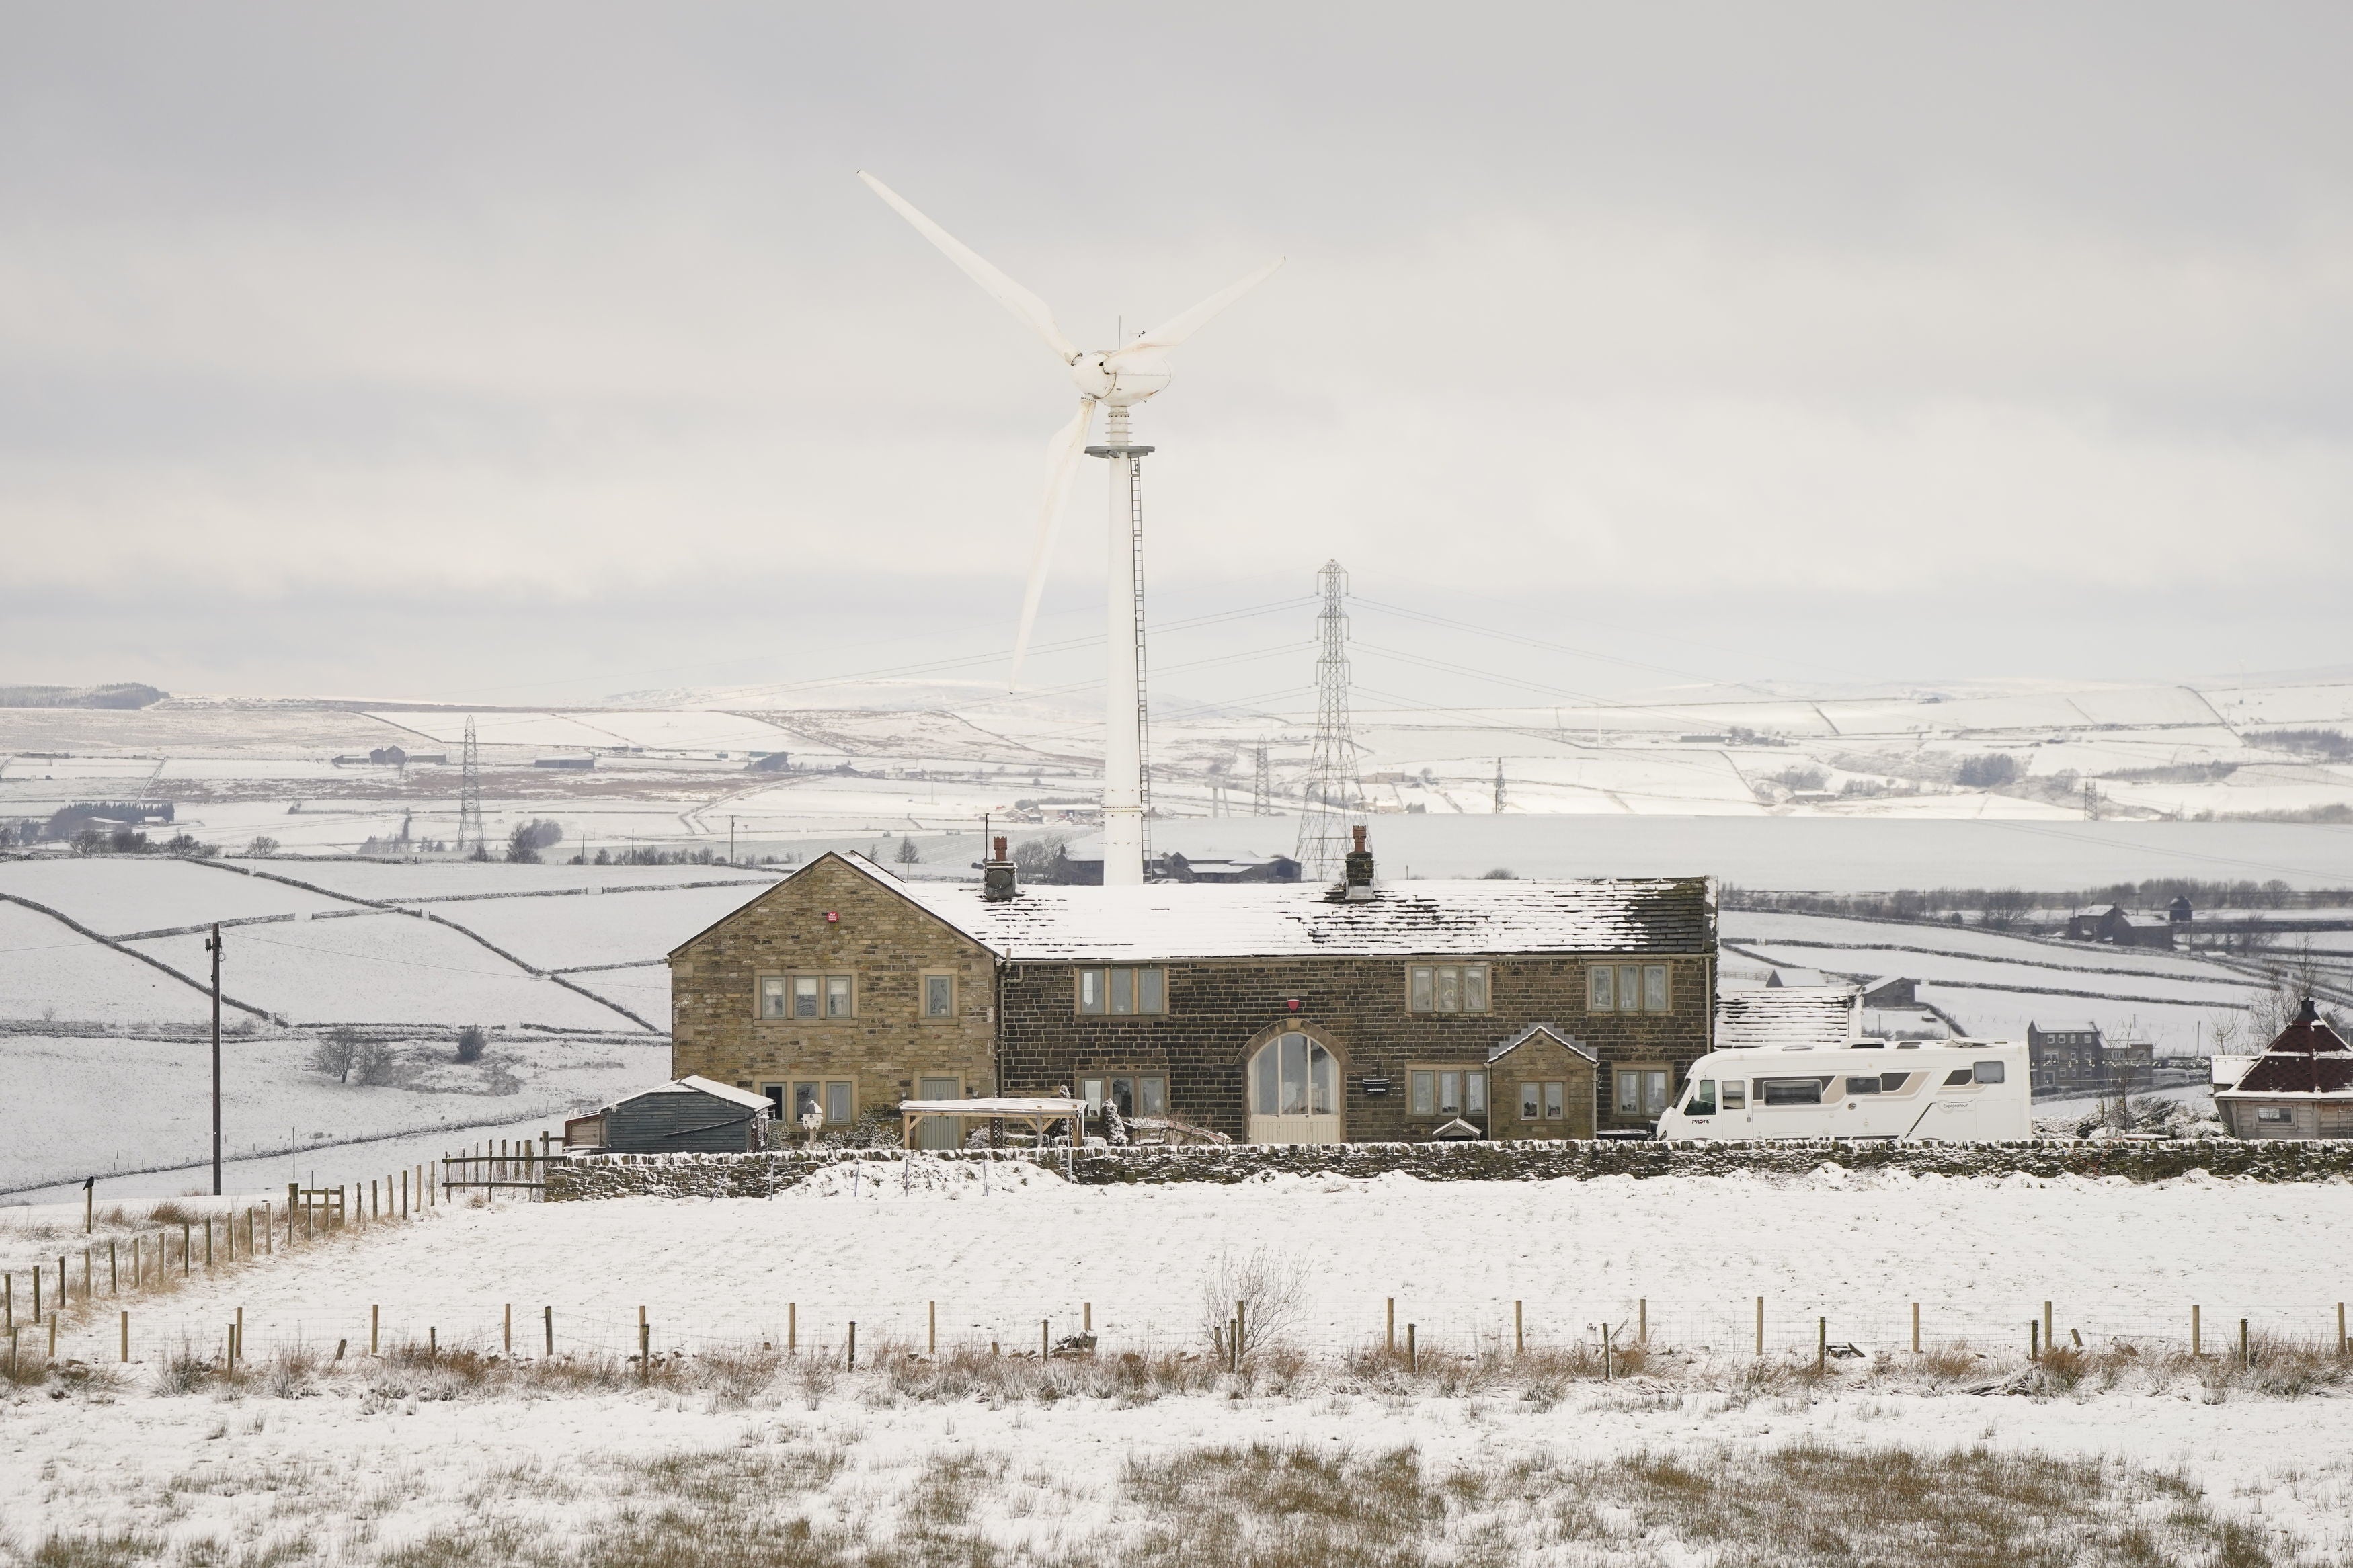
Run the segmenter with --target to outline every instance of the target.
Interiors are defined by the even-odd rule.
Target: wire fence
[[[76,1301],[11,1329],[11,1344],[48,1355],[47,1330],[55,1330],[58,1359],[139,1363],[219,1346],[234,1327],[246,1358],[280,1350],[382,1353],[413,1346],[513,1357],[702,1354],[757,1349],[842,1360],[854,1335],[864,1355],[993,1351],[1001,1354],[1219,1354],[1220,1330],[1205,1302],[1127,1304],[1045,1295],[1020,1300],[812,1299],[723,1312],[619,1309],[609,1302],[450,1300],[446,1307],[397,1302],[193,1308],[168,1300],[144,1306]],[[2131,1346],[2147,1353],[2226,1352],[2251,1342],[2349,1352],[2344,1300],[2214,1301],[2157,1311],[2145,1300],[2105,1303],[2006,1298],[1994,1304],[1791,1297],[1607,1298],[1584,1300],[1422,1301],[1380,1298],[1350,1318],[1322,1314],[1256,1324],[1271,1340],[1309,1354],[1335,1359],[1414,1342],[1420,1355],[1482,1359],[1547,1351],[1640,1347],[1709,1359],[1928,1352],[1960,1347],[1997,1356],[2031,1356],[2050,1348]]]

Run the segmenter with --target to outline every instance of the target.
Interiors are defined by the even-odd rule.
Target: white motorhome
[[[1688,1070],[1685,1094],[1660,1118],[1656,1133],[1660,1139],[1721,1141],[1808,1138],[1971,1141],[2022,1140],[2033,1136],[2027,1047],[2021,1043],[1854,1040],[1837,1045],[1806,1045],[1715,1051],[1703,1057]]]

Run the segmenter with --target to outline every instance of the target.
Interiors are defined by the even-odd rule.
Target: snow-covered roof
[[[1598,1050],[1586,1045],[1566,1031],[1552,1024],[1541,1022],[1530,1025],[1490,1049],[1486,1061],[1492,1065],[1531,1038],[1542,1035],[1590,1061],[1599,1063]]]
[[[2353,1049],[2320,1017],[2308,999],[2300,1013],[2262,1055],[2253,1058],[2232,1084],[2216,1084],[2216,1094],[2353,1099]]]
[[[1714,947],[1714,891],[1705,878],[1526,880],[1418,881],[1381,885],[1369,901],[1331,901],[1316,884],[1156,884],[1141,887],[1027,887],[1013,900],[989,903],[978,884],[904,880],[861,855],[834,857],[934,913],[990,951],[1015,961],[1128,961],[1313,954],[1478,955],[1514,952],[1698,952]]]
[[[765,1110],[773,1110],[773,1103],[766,1096],[693,1075],[689,1075],[631,1095],[624,1096],[614,1103],[656,1094],[675,1093],[701,1093],[746,1108]]]
[[[1075,1099],[1050,1098],[975,1098],[955,1100],[910,1100],[900,1102],[899,1108],[903,1114],[946,1114],[984,1117],[1076,1117],[1085,1112],[1085,1102]]]
[[[2258,1058],[2254,1056],[2217,1054],[2210,1058],[2211,1085],[2215,1088],[2227,1089],[2235,1086],[2239,1079]]]
[[[1788,986],[1726,992],[1717,996],[1715,1047],[1720,1049],[1776,1047],[1797,1045],[1836,1046],[1860,1037],[1860,987],[1851,984],[1813,986]]]

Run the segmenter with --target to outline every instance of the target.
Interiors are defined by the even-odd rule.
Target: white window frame
[[[1670,1065],[1654,1061],[1614,1063],[1612,1069],[1612,1099],[1616,1115],[1639,1117],[1662,1115],[1672,1100],[1673,1070]],[[1630,1089],[1633,1104],[1628,1104]]]
[[[1099,1114],[1105,1103],[1113,1100],[1118,1081],[1126,1081],[1130,1086],[1130,1103],[1134,1109],[1123,1112],[1123,1116],[1165,1118],[1168,1113],[1167,1073],[1161,1069],[1114,1069],[1094,1071],[1080,1079],[1081,1096],[1091,1113]],[[1157,1085],[1158,1108],[1149,1105],[1148,1085]]]
[[[789,1072],[762,1083],[762,1091],[776,1100],[781,1090],[781,1109],[776,1121],[791,1134],[804,1133],[799,1121],[800,1090],[814,1089],[818,1104],[826,1113],[821,1131],[842,1128],[854,1124],[858,1115],[857,1075],[825,1071]],[[842,1090],[848,1104],[848,1115],[838,1119],[834,1114],[834,1091]]]
[[[1438,1119],[1460,1116],[1485,1117],[1489,1112],[1490,1075],[1483,1067],[1427,1062],[1408,1064],[1408,1116],[1416,1119]],[[1445,1105],[1445,1082],[1450,1077],[1454,1080],[1456,1105],[1451,1109]]]
[[[857,1000],[860,988],[856,973],[795,972],[757,975],[754,987],[754,1014],[757,1020],[807,1024],[843,1020],[857,1017]],[[828,1010],[834,982],[845,986],[848,1006],[839,1013]],[[814,1011],[804,1013],[797,1011],[795,1006],[807,985]],[[767,1006],[772,986],[782,1002],[782,1011],[771,1012]]]

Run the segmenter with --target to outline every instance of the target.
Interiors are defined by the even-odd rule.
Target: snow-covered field
[[[448,1035],[387,1041],[404,1064],[403,1083],[376,1087],[341,1083],[308,1067],[316,1039],[306,1035],[229,1033],[224,1039],[224,1144],[227,1160],[264,1173],[261,1184],[287,1180],[287,1152],[301,1150],[302,1172],[334,1183],[438,1154],[459,1142],[560,1126],[561,1117],[670,1075],[667,1042],[496,1035],[479,1063],[458,1065]],[[0,1142],[0,1194],[99,1174],[103,1199],[177,1194],[208,1179],[210,1066],[210,1044],[203,1038],[69,1037],[0,1035],[0,1104],[11,1108],[11,1131]],[[385,1144],[403,1134],[426,1146],[417,1152]]]
[[[1248,1184],[1079,1187],[1027,1165],[978,1166],[919,1162],[908,1181],[845,1164],[769,1200],[647,1199],[448,1209],[348,1249],[322,1250],[164,1300],[139,1315],[146,1344],[195,1333],[242,1306],[253,1344],[349,1334],[377,1306],[388,1332],[480,1345],[495,1335],[503,1306],[556,1309],[561,1345],[617,1350],[634,1342],[637,1309],[646,1307],[659,1348],[782,1339],[792,1302],[804,1341],[840,1342],[853,1320],[865,1336],[923,1337],[928,1302],[937,1302],[943,1341],[1035,1345],[1042,1321],[1072,1330],[1091,1302],[1095,1331],[1115,1347],[1187,1349],[1204,1337],[1203,1280],[1219,1250],[1268,1247],[1303,1270],[1297,1340],[1324,1352],[1354,1349],[1382,1333],[1387,1301],[1431,1344],[1508,1342],[1518,1300],[1531,1344],[1577,1343],[1645,1314],[1653,1338],[1727,1353],[1753,1345],[1755,1298],[1767,1299],[1767,1346],[1811,1348],[1820,1316],[1837,1341],[1888,1350],[1908,1342],[1910,1302],[1921,1302],[1926,1339],[2021,1350],[2045,1300],[2061,1335],[2185,1341],[2193,1303],[2213,1326],[2248,1317],[2260,1333],[2326,1337],[2337,1300],[2353,1299],[2353,1184],[2273,1185],[2193,1176],[2147,1185],[2113,1180],[1866,1176],[1830,1166],[1815,1176],[1481,1183],[1278,1176]],[[111,1319],[83,1330],[93,1355],[108,1347]]]
[[[1199,1563],[1219,1515],[1288,1534],[1297,1562],[1726,1564],[1893,1561],[2334,1563],[2353,1547],[2353,1402],[2329,1375],[2266,1385],[2161,1358],[2200,1302],[2213,1345],[2246,1315],[2259,1335],[2322,1338],[2353,1242],[2353,1184],[2285,1187],[2189,1178],[2151,1185],[2021,1179],[1691,1178],[1503,1184],[1281,1178],[1238,1187],[1075,1188],[1050,1177],[950,1187],[930,1172],[911,1192],[827,1180],[772,1199],[451,1206],[131,1300],[133,1364],[120,1369],[112,1301],[59,1340],[96,1378],[0,1394],[0,1556],[123,1562],[261,1553],[287,1563],[650,1561],[647,1527],[696,1563],[1076,1562]],[[1302,1272],[1305,1365],[1221,1378],[1207,1363],[1202,1290],[1220,1248],[1265,1245]],[[926,1363],[845,1374],[847,1321],[858,1319],[862,1364],[921,1343],[935,1300],[944,1352],[1068,1332],[1092,1302],[1098,1357],[1042,1395],[1043,1369],[924,1393]],[[1531,1348],[1588,1344],[1605,1321],[1623,1346],[1648,1299],[1651,1357],[1613,1383],[1521,1375],[1509,1357],[1512,1300],[1525,1301]],[[2027,1366],[2020,1341],[2047,1299],[2062,1335],[2132,1337],[2148,1369],[2070,1385]],[[1912,1541],[1869,1536],[1947,1472],[1961,1489],[2037,1483],[1993,1509],[2011,1531],[1967,1559],[1955,1531],[1998,1527],[1965,1510],[1911,1522]],[[447,1358],[498,1349],[512,1302],[518,1355],[536,1359],[552,1304],[559,1354],[588,1370],[506,1387]],[[1388,1299],[1418,1331],[1419,1376],[1336,1360],[1380,1341]],[[205,1357],[242,1307],[253,1379],[230,1386],[168,1364]],[[1984,1356],[1929,1376],[1907,1354],[1911,1300],[1932,1349],[1967,1336]],[[626,1362],[642,1305],[658,1357],[686,1356],[640,1392]],[[1165,1391],[1145,1366],[1124,1384],[1117,1358],[1132,1349],[1194,1356]],[[1810,1378],[1817,1316],[1863,1353]],[[1367,1528],[1353,1553],[1297,1555],[1354,1518]],[[1679,1512],[1626,1478],[1651,1474],[1703,1506]],[[1753,1298],[1767,1300],[1768,1352],[1754,1356]],[[797,1307],[798,1355],[781,1356],[786,1303]],[[111,1557],[72,1558],[62,1542],[111,1542]],[[388,1360],[365,1354],[372,1306]],[[307,1371],[279,1354],[299,1340],[315,1360]]]

